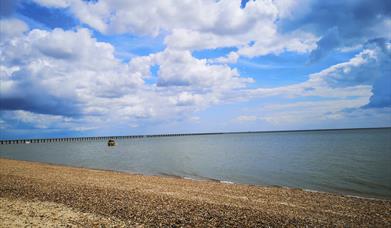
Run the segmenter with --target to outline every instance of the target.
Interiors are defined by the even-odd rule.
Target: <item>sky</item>
[[[283,130],[339,128],[391,127],[391,0],[338,0],[322,1],[300,0],[164,0],[101,0],[93,1],[71,0],[0,0],[0,139],[83,136],[101,136],[170,133]]]

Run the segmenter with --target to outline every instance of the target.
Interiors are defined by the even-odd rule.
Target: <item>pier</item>
[[[391,129],[391,127],[381,127],[377,128],[353,128],[331,129],[315,129],[293,130],[286,130],[264,131],[258,131],[236,132],[221,132],[199,133],[190,133],[168,134],[162,134],[140,135],[114,136],[104,136],[82,137],[74,137],[54,138],[32,139],[20,139],[0,140],[0,144],[20,144],[41,143],[64,142],[93,141],[114,139],[118,140],[119,139],[133,139],[138,138],[161,137],[165,137],[184,136],[207,135],[235,134],[241,134],[264,133],[277,133],[298,132],[321,131],[328,131],[343,130],[347,131],[356,130],[368,130],[387,129]]]
[[[58,138],[54,138],[32,139],[22,139],[4,140],[0,140],[0,145],[3,144],[20,144],[41,143],[66,142],[92,141],[104,140],[115,139],[113,140],[124,139],[149,138],[152,137],[168,137],[181,136],[202,135],[222,134],[224,133],[188,133],[186,134],[166,134],[144,135],[139,135],[117,136],[107,136],[85,137],[76,137]]]

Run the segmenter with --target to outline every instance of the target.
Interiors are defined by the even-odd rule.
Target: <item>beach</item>
[[[290,226],[360,226],[391,227],[391,200],[371,199],[277,187],[267,187],[206,181],[197,181],[171,177],[149,176],[119,172],[62,166],[34,162],[0,159],[0,227],[41,226],[96,226],[139,227],[170,226],[179,227],[208,226],[213,227],[230,226],[235,227]]]

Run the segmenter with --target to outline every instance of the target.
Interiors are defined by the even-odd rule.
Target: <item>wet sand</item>
[[[274,187],[264,187],[234,184],[225,184],[209,181],[195,181],[176,178],[136,175],[118,172],[87,169],[4,159],[0,159],[0,227],[41,226],[108,226],[129,227],[173,226],[180,227],[209,226],[214,227],[227,226],[238,227],[287,226],[356,226],[391,227],[391,201],[368,199],[324,193]]]

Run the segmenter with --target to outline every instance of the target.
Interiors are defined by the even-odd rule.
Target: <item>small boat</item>
[[[115,142],[114,139],[109,139],[108,142],[108,146],[115,146]]]
[[[25,141],[25,144],[30,144],[32,142],[28,141]]]

